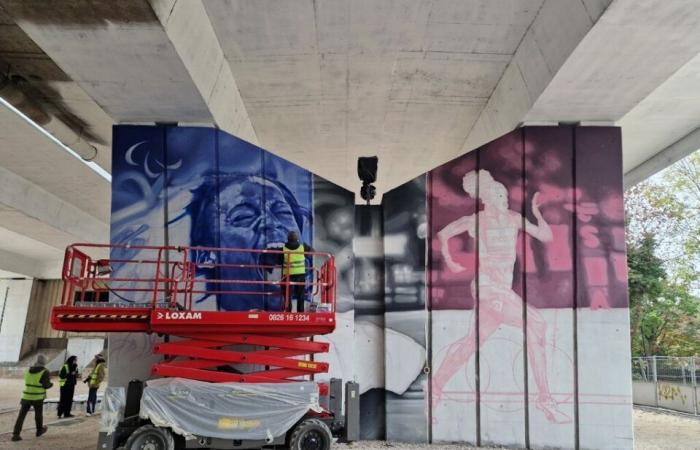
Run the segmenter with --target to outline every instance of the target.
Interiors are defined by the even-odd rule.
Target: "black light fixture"
[[[362,182],[362,186],[360,192],[361,196],[367,203],[368,206],[371,200],[376,196],[376,189],[372,183],[376,182],[377,177],[378,157],[373,156],[371,157],[359,157],[358,159],[357,168],[358,176]]]

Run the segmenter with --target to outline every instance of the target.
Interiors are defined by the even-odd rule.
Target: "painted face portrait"
[[[219,195],[220,235],[220,246],[226,248],[253,248],[257,249],[281,247],[287,239],[287,232],[292,231],[300,232],[300,227],[296,220],[293,207],[285,196],[280,187],[269,181],[256,177],[250,177],[242,183],[232,183],[222,188]]]
[[[188,208],[192,219],[191,245],[239,249],[264,249],[281,248],[286,240],[288,231],[295,231],[301,235],[308,212],[298,204],[293,194],[281,183],[256,176],[239,174],[219,174],[218,179],[218,209],[216,204],[217,185],[215,181],[207,180],[193,192],[193,200]],[[218,310],[278,309],[280,301],[278,293],[274,286],[244,283],[215,283],[208,283],[208,290],[219,292],[217,296]],[[257,267],[233,267],[237,265],[274,265],[274,259],[268,255],[240,252],[210,252],[205,255],[193,255],[200,262],[215,262],[224,266],[204,274],[207,278],[225,280],[265,280],[265,270]],[[219,242],[214,241],[218,229]]]

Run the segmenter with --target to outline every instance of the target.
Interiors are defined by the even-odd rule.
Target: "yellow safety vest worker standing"
[[[49,373],[45,367],[46,359],[43,355],[38,355],[36,363],[25,372],[24,377],[24,389],[22,393],[20,404],[20,409],[14,427],[11,440],[16,441],[22,440],[20,434],[28,411],[33,408],[35,417],[36,433],[37,437],[42,435],[47,431],[47,427],[43,423],[43,404],[46,397],[46,390],[52,386],[49,377]]]
[[[283,275],[301,275],[305,274],[305,264],[304,247],[302,243],[295,249],[289,249],[286,245],[283,247],[284,255]]]
[[[36,373],[25,372],[24,376],[25,386],[22,397],[23,400],[32,401],[38,401],[46,399],[46,390],[41,383],[41,379],[46,369],[41,371]]]
[[[90,374],[89,379],[88,386],[91,388],[98,388],[101,383],[102,379],[101,371],[104,366],[104,363],[98,363]]]
[[[62,387],[65,385],[67,378],[68,374],[70,373],[70,369],[68,364],[64,364],[64,365],[59,373],[59,386]],[[65,378],[60,375],[62,374],[64,373],[66,374]]]

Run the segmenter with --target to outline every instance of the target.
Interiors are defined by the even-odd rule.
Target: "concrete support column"
[[[6,362],[15,363],[19,361],[27,313],[29,306],[33,282],[33,279],[0,279],[0,362]]]

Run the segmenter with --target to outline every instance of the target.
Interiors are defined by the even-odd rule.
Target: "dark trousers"
[[[305,284],[306,276],[303,274],[298,274],[296,275],[290,275],[290,281],[295,282],[304,283],[302,284],[289,286],[289,297],[290,303],[289,307],[291,311],[291,301],[296,298],[297,304],[297,312],[304,312],[305,294]]]
[[[66,384],[60,387],[60,397],[58,406],[57,410],[57,414],[59,417],[63,415],[70,415],[71,413],[73,399],[74,395],[75,385],[71,384]]]
[[[89,389],[88,398],[86,406],[87,413],[94,413],[97,399],[97,394],[98,388],[96,387],[90,387]]]
[[[29,409],[33,407],[34,411],[36,430],[41,430],[43,426],[43,400],[31,401],[25,400],[21,400],[21,407],[14,427],[13,434],[19,436]]]

